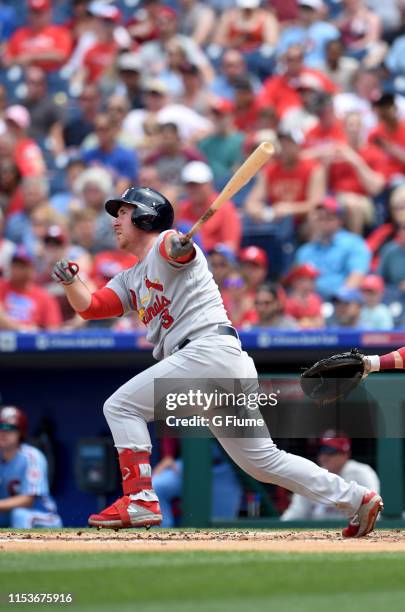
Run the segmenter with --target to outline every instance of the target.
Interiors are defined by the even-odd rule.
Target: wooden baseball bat
[[[230,179],[215,200],[207,210],[185,235],[181,237],[181,241],[184,245],[192,237],[207,220],[211,218],[224,202],[228,200],[240,190],[269,160],[274,153],[275,149],[274,145],[270,142],[263,142],[255,149]]]

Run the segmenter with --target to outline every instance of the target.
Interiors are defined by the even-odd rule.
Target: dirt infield
[[[268,530],[232,530],[226,531],[206,530],[186,531],[174,530],[166,531],[155,529],[150,531],[142,530],[125,530],[118,532],[107,530],[84,530],[59,530],[44,532],[10,532],[4,531],[0,533],[0,550],[4,552],[21,551],[25,552],[58,551],[82,552],[89,551],[133,552],[178,551],[203,550],[210,551],[249,551],[300,552],[365,552],[369,553],[384,552],[405,552],[405,530],[378,530],[365,538],[345,540],[337,530],[308,531]]]

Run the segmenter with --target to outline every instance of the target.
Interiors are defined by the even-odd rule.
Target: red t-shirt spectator
[[[307,132],[305,138],[305,146],[309,147],[331,143],[338,142],[347,142],[347,137],[342,123],[338,120],[331,126],[326,126],[320,122]]]
[[[29,138],[25,138],[17,142],[14,152],[14,160],[22,177],[33,176],[40,176],[45,174],[46,170],[46,165],[41,150],[35,142],[35,141]]]
[[[299,79],[292,79],[284,75],[277,75],[268,78],[264,83],[262,88],[258,95],[258,103],[261,108],[269,106],[273,107],[278,117],[282,118],[285,113],[293,108],[302,108],[302,100],[298,89]],[[301,76],[308,74],[317,78],[325,91],[332,94],[336,93],[337,89],[335,84],[325,75],[315,70],[306,68],[302,71]]]
[[[92,83],[97,82],[110,67],[114,64],[119,48],[116,42],[112,40],[112,42],[104,42],[97,43],[87,51],[83,59],[83,65],[87,71],[87,82]]]
[[[40,287],[34,284],[30,284],[25,290],[20,290],[11,286],[9,281],[5,279],[0,279],[0,302],[6,314],[11,318],[22,323],[44,329],[57,329],[62,324],[62,318],[59,306],[55,298],[49,294]]]
[[[388,177],[390,178],[396,174],[405,174],[405,163],[393,156],[382,147],[379,146],[380,139],[394,145],[401,147],[405,151],[405,121],[400,121],[395,130],[389,130],[385,124],[380,123],[369,133],[369,143],[376,145],[384,152],[387,160],[386,168]]]
[[[200,234],[203,247],[205,251],[210,251],[219,243],[225,244],[231,248],[235,253],[239,249],[241,237],[241,225],[239,216],[234,204],[230,201],[225,201],[213,217],[201,227]],[[199,219],[202,213],[196,213],[193,205],[191,201],[185,200],[179,203],[176,212],[176,218],[177,222],[185,222],[193,224]],[[207,209],[213,202],[218,194],[214,192],[207,203]]]
[[[332,162],[329,167],[328,186],[330,191],[335,192],[347,192],[365,195],[368,193],[359,178],[358,174],[354,168],[350,163],[342,161],[343,162]],[[383,152],[372,144],[367,144],[356,151],[371,169],[384,175],[387,176],[387,159]]]
[[[98,288],[102,288],[117,274],[126,269],[130,268],[138,262],[137,258],[132,254],[117,250],[112,250],[108,251],[103,251],[95,255],[93,262],[93,266],[90,275],[96,284]]]
[[[293,296],[287,297],[286,301],[285,314],[289,315],[298,320],[305,318],[310,318],[320,316],[322,316],[322,299],[317,293],[311,293],[306,297],[305,302]]]
[[[295,167],[291,168],[286,168],[280,160],[276,160],[268,165],[265,171],[266,175],[268,195],[270,204],[280,202],[298,202],[306,200],[309,183],[313,170],[319,165],[314,160],[304,159],[300,159]]]
[[[62,55],[60,61],[33,61],[32,64],[42,68],[46,71],[59,69],[68,59],[72,49],[73,42],[71,34],[65,26],[51,24],[46,26],[38,32],[34,32],[28,27],[19,28],[12,36],[7,44],[5,54],[6,61],[10,61],[22,54],[29,56],[34,55],[41,52],[45,53],[49,51],[60,51]]]

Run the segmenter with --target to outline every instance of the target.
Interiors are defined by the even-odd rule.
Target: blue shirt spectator
[[[11,36],[17,27],[17,14],[15,8],[11,6],[4,5],[4,3],[0,1],[0,42],[2,43],[8,40]]]
[[[127,189],[131,184],[136,183],[139,169],[139,162],[138,157],[135,151],[116,143],[116,130],[112,124],[108,115],[104,113],[100,113],[95,120],[95,131],[99,144],[95,147],[83,152],[81,156],[84,161],[89,164],[100,165],[111,171],[114,180],[116,191],[120,193]]]
[[[277,50],[279,56],[283,55],[290,46],[301,45],[305,50],[305,65],[315,68],[323,64],[325,60],[326,45],[331,40],[335,40],[341,36],[337,28],[329,22],[318,20],[319,12],[323,4],[321,0],[299,0],[299,22],[283,30],[279,39]]]
[[[328,197],[312,212],[312,219],[314,230],[314,238],[296,251],[296,264],[311,263],[320,273],[317,282],[317,290],[324,299],[330,299],[339,288],[345,285],[359,285],[363,277],[367,273],[370,263],[370,252],[363,238],[342,228],[342,212],[337,202],[332,198]]]

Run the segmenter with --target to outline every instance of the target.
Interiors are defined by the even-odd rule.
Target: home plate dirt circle
[[[350,552],[374,553],[381,552],[405,552],[405,530],[396,529],[388,530],[378,530],[364,538],[354,539],[344,539],[337,530],[306,531],[270,530],[230,530],[226,531],[206,530],[185,531],[175,530],[166,531],[157,529],[149,530],[124,530],[117,532],[111,530],[81,529],[76,530],[59,530],[43,532],[0,532],[0,552],[82,551],[141,552],[190,551],[194,550],[205,551],[256,551],[308,553],[318,552],[322,553],[331,552],[345,553]]]

